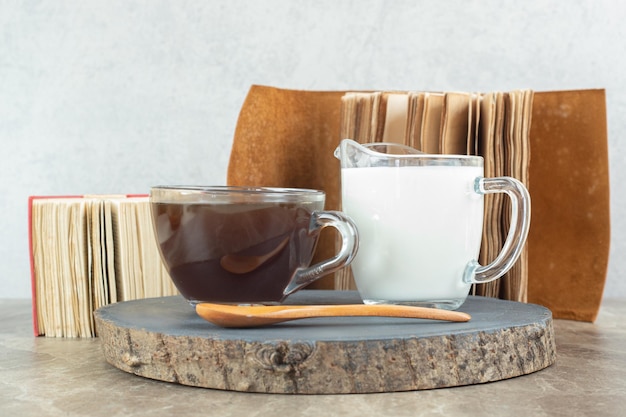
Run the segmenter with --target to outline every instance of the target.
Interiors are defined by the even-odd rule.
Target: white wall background
[[[536,90],[606,88],[612,191],[612,249],[605,297],[626,296],[626,75],[626,3],[618,0],[506,1],[499,0],[313,1],[277,0],[252,1],[220,0],[80,0],[0,0],[0,297],[30,298],[29,266],[27,252],[27,196],[32,194],[147,193],[151,185],[162,183],[224,184],[230,146],[239,110],[251,83],[298,89],[410,89],[483,91],[531,88]]]

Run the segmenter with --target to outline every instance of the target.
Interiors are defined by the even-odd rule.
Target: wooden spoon
[[[289,236],[287,236],[276,247],[266,254],[255,256],[250,256],[234,254],[223,255],[220,260],[220,264],[225,270],[235,274],[245,274],[253,271],[278,254],[285,246],[289,240]]]
[[[467,313],[431,308],[384,304],[374,305],[355,304],[345,305],[287,305],[267,306],[261,305],[243,306],[223,304],[201,303],[196,305],[196,313],[204,319],[221,327],[232,328],[241,328],[262,326],[287,321],[308,318],[324,317],[357,316],[394,317],[450,321],[455,322],[465,322],[470,320],[471,316]]]

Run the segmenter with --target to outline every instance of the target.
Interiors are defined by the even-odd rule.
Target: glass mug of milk
[[[352,218],[359,230],[360,242],[359,252],[351,265],[357,288],[365,304],[389,303],[456,309],[464,302],[473,283],[485,283],[501,277],[511,268],[518,258],[525,243],[530,223],[530,196],[523,184],[511,177],[484,178],[483,158],[479,156],[445,155],[425,154],[407,146],[385,143],[360,144],[345,138],[334,153],[341,163],[342,210]],[[511,223],[506,241],[498,256],[489,265],[481,266],[477,261],[481,245],[484,209],[484,195],[488,193],[506,193],[511,201]]]

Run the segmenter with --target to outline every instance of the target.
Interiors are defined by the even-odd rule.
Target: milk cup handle
[[[481,266],[476,260],[472,260],[466,268],[463,280],[467,283],[482,283],[489,282],[501,277],[514,265],[521,253],[529,231],[531,214],[530,201],[530,196],[525,186],[519,181],[510,177],[498,177],[496,178],[477,178],[475,182],[475,192],[481,194],[506,193],[511,201],[511,220],[507,238],[499,254],[495,260],[486,266]]]
[[[300,289],[323,276],[334,272],[350,264],[357,252],[358,248],[358,233],[357,228],[352,219],[343,213],[336,211],[320,211],[312,213],[309,229],[309,233],[316,236],[320,233],[323,228],[331,226],[337,229],[341,236],[342,243],[339,252],[333,257],[306,268],[299,269],[292,280],[284,291],[285,296],[290,294]]]

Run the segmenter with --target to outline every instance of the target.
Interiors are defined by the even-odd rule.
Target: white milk
[[[475,178],[483,176],[483,167],[461,166],[412,166],[406,167],[342,168],[342,210],[352,217],[358,228],[360,241],[358,254],[352,263],[353,272],[361,297],[367,302],[381,302],[388,301],[421,304],[461,304],[467,295],[470,285],[463,282],[462,277],[467,264],[478,257],[482,233],[483,217],[483,197],[474,191]]]

